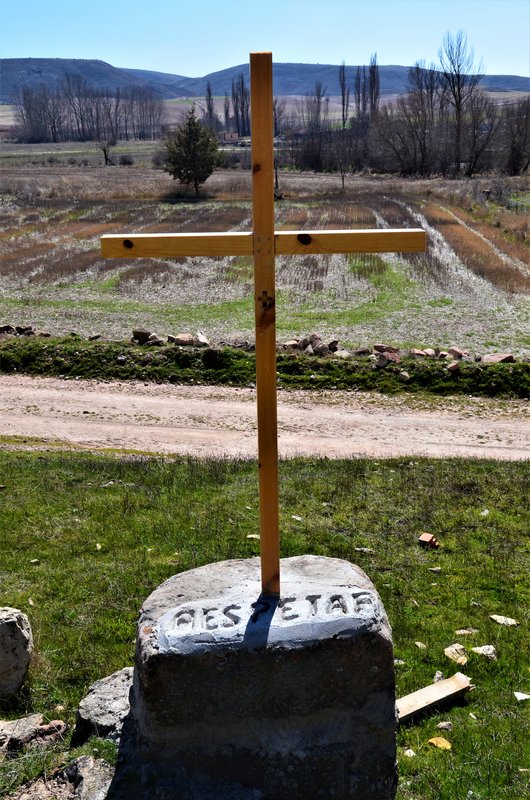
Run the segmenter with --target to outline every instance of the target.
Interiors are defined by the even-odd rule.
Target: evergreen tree
[[[217,163],[218,157],[218,148],[216,140],[211,131],[199,122],[192,107],[183,123],[167,139],[165,145],[165,162],[164,169],[186,186],[194,185],[196,196],[199,192],[199,187],[212,173]]]

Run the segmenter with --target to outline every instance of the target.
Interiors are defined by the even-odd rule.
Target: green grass
[[[287,320],[286,329],[309,330],[320,327],[322,320],[324,307],[326,324],[330,327],[352,326],[369,323],[386,318],[406,308],[422,308],[415,303],[417,291],[417,285],[403,273],[391,267],[381,259],[365,262],[361,259],[350,257],[350,267],[354,273],[369,280],[376,290],[375,296],[371,299],[354,306],[350,303],[339,302],[330,292],[313,292],[302,304],[296,305],[290,303],[287,293],[278,292],[278,332],[283,332],[282,320]]]
[[[50,339],[38,337],[7,337],[0,340],[0,372],[69,377],[149,381],[192,384],[247,386],[255,381],[255,354],[232,348],[141,347],[127,342],[88,341],[72,335],[63,339]],[[477,363],[462,363],[458,374],[448,373],[445,361],[404,358],[401,364],[377,369],[366,359],[344,359],[311,357],[300,353],[282,353],[277,356],[278,385],[287,388],[372,390],[392,394],[403,392],[425,392],[439,395],[460,394],[496,397],[530,398],[530,363],[484,365]],[[405,381],[400,374],[403,369],[410,375]]]
[[[466,702],[399,730],[400,784],[398,798],[409,800],[456,800],[471,797],[520,800],[523,796],[530,737],[529,706],[516,702],[512,691],[530,692],[528,616],[530,558],[528,547],[530,478],[527,464],[470,460],[296,460],[280,464],[282,557],[311,552],[355,561],[370,575],[382,597],[394,631],[395,656],[406,663],[397,668],[398,696],[429,684],[438,668],[448,676],[459,669],[444,656],[443,649],[457,639],[457,628],[475,626],[480,634],[459,640],[467,646],[494,644],[500,657],[494,663],[472,653],[465,671],[477,687]],[[255,462],[137,459],[67,453],[5,453],[0,453],[2,556],[0,577],[3,604],[21,608],[31,618],[37,651],[27,687],[14,701],[0,703],[0,715],[14,717],[39,710],[52,719],[56,703],[67,707],[63,715],[72,723],[76,706],[92,681],[133,662],[136,614],[144,598],[169,575],[214,561],[256,555],[259,543],[246,537],[258,531],[257,470]],[[0,768],[0,794],[43,769],[43,756],[7,761]],[[441,719],[452,720],[451,752],[441,752],[427,744]],[[416,540],[422,531],[432,532],[442,544],[438,551],[420,549]],[[514,629],[497,626],[489,618],[490,613],[505,614],[522,623]],[[54,764],[66,757],[57,750],[48,756]],[[417,754],[413,760],[401,755],[410,746]],[[356,552],[355,547],[372,547],[373,553]],[[413,642],[422,640],[428,648],[420,651]],[[428,570],[439,565],[440,575]]]

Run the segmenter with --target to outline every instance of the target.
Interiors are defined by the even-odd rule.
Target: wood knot
[[[261,166],[259,163],[255,163],[257,164],[254,164],[252,170],[253,174],[255,174],[261,170]]]

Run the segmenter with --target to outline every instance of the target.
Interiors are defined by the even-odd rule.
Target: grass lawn
[[[282,557],[310,553],[346,558],[360,565],[370,575],[385,604],[394,633],[397,680],[399,697],[432,682],[436,669],[448,676],[461,669],[477,687],[464,702],[399,730],[400,800],[461,800],[465,798],[522,798],[528,789],[530,725],[528,704],[516,700],[513,691],[530,692],[528,616],[529,585],[528,504],[530,481],[528,464],[471,460],[294,460],[280,464]],[[136,615],[143,599],[169,575],[214,561],[257,555],[259,542],[247,536],[258,532],[257,479],[255,462],[145,459],[44,452],[1,452],[0,457],[1,603],[25,610],[32,624],[37,651],[27,688],[14,700],[0,704],[0,716],[12,718],[36,711],[73,722],[77,705],[93,681],[133,662]],[[79,753],[63,746],[0,763],[0,794]],[[468,665],[459,668],[444,655],[444,648],[458,640],[468,648],[491,643],[497,649],[497,662],[470,652]],[[419,533],[432,532],[442,544],[439,550],[423,550],[417,543]],[[429,738],[441,734],[451,741],[452,751],[441,751],[428,744]],[[492,612],[516,618],[518,627],[501,627],[489,619]],[[453,731],[442,733],[435,727],[440,720],[451,720]],[[111,758],[113,748],[93,741],[89,744]],[[468,627],[479,629],[475,635],[458,637],[455,630]],[[409,747],[417,754],[411,759],[403,754]]]

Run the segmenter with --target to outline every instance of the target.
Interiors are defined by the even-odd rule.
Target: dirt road
[[[61,445],[93,449],[115,448],[153,453],[256,457],[255,391],[251,389],[157,385],[137,383],[109,383],[9,376],[0,376],[0,436],[4,437],[3,446],[24,446]],[[426,402],[403,396],[389,398],[373,394],[341,392],[280,392],[278,409],[279,425],[279,448],[281,456],[314,455],[333,457],[364,455],[379,457],[406,455],[485,457],[503,459],[524,459],[530,457],[530,408],[526,401],[503,401],[467,398],[437,399]]]

